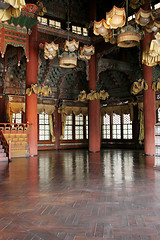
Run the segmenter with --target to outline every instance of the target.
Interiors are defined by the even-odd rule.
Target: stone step
[[[25,133],[14,133],[8,134],[10,133],[5,133],[7,134],[4,134],[7,141],[7,142],[11,142],[11,158],[22,157],[29,157],[29,150],[27,134]]]
[[[11,156],[13,152],[14,153],[17,152],[21,153],[25,153],[30,152],[28,150],[24,149],[13,149],[11,152]]]
[[[26,142],[11,142],[11,146],[17,146],[28,145],[28,143]]]
[[[0,152],[0,157],[6,157],[6,153],[4,152]]]
[[[0,157],[0,162],[7,161],[8,161],[8,157]]]
[[[4,151],[4,149],[2,148],[0,148],[0,153],[3,153]]]
[[[29,153],[19,152],[13,152],[11,155],[12,158],[21,157],[29,157]]]

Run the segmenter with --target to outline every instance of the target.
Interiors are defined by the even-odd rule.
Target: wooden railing
[[[0,130],[4,133],[7,131],[13,132],[14,131],[19,132],[17,131],[29,132],[31,128],[31,125],[33,124],[25,123],[0,123]]]
[[[2,131],[0,129],[0,140],[6,154],[9,160],[11,159],[11,143],[7,143],[7,142],[4,136]]]

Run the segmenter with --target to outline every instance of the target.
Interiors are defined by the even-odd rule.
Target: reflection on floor
[[[89,154],[87,150],[67,150],[65,151],[39,152],[39,156],[27,159],[23,158],[15,159],[9,164],[0,162],[0,239],[5,240],[63,240],[104,240],[108,239],[129,240],[156,240],[160,239],[160,171],[153,170],[154,161],[153,157],[145,157],[142,152],[127,150],[104,150],[100,153]]]

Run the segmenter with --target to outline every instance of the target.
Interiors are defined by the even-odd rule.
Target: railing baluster
[[[21,131],[22,133],[22,130],[24,134],[24,132],[28,133],[30,132],[32,124],[29,124],[28,122],[26,123],[0,123],[0,139],[2,143],[4,149],[6,153],[8,158],[11,159],[11,142],[7,143],[7,142],[4,135],[6,132],[8,135],[8,130],[9,132],[9,133],[13,133],[13,131],[15,131],[14,133],[17,133]]]

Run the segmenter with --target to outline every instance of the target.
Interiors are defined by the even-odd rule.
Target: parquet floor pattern
[[[145,157],[142,152],[129,150],[102,150],[101,153],[89,154],[87,150],[63,150],[65,151],[39,152],[38,157],[32,157],[28,159],[22,158],[15,159],[9,164],[0,162],[0,240],[114,240],[160,240],[160,171],[153,169],[154,160],[153,157]]]

